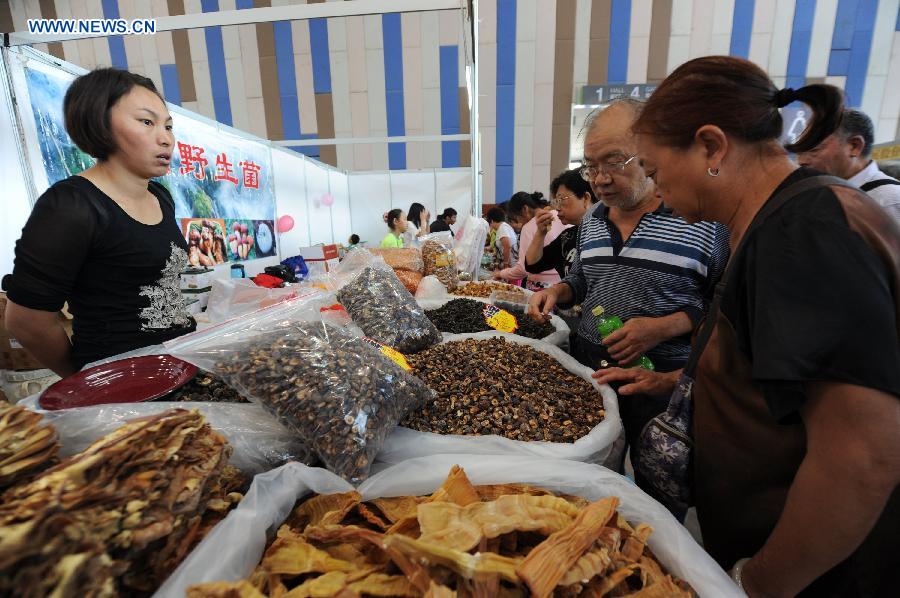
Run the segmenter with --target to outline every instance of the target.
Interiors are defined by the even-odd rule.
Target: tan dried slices
[[[264,596],[291,598],[327,596],[469,596],[474,597],[513,596],[621,596],[650,597],[693,596],[688,584],[667,575],[645,544],[652,530],[645,524],[632,528],[617,512],[618,499],[611,497],[592,502],[574,496],[557,496],[539,488],[516,484],[473,486],[460,468],[454,467],[444,484],[430,497],[382,498],[363,503],[358,493],[314,496],[297,506],[268,548],[260,564],[247,580],[196,585],[188,589],[188,598],[260,598]]]
[[[54,462],[59,449],[58,436],[55,429],[50,424],[42,424],[42,415],[18,406],[13,406],[0,400],[0,492],[13,485],[25,482]]]
[[[0,504],[0,595],[74,597],[125,595],[139,596],[151,593],[205,534],[241,496],[231,492],[243,483],[238,471],[226,464],[231,450],[224,437],[211,429],[197,411],[178,409],[132,421],[24,485],[15,486],[5,493]]]

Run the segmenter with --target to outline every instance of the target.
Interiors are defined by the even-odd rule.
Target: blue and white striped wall
[[[744,56],[762,65],[779,85],[797,86],[821,80],[844,88],[849,102],[874,118],[878,143],[900,137],[900,0],[479,0],[480,70],[479,108],[485,202],[504,201],[516,190],[545,190],[551,177],[568,165],[570,104],[582,85],[658,82],[679,63],[708,53]],[[151,36],[85,40],[35,46],[86,68],[115,64],[144,74],[153,79],[171,102],[272,140],[468,133],[462,34],[459,13],[448,11],[206,28]],[[0,3],[0,30],[23,30],[27,18],[141,18],[306,3],[302,0],[12,0]],[[407,142],[364,145],[304,146],[302,151],[348,170],[375,170],[453,167],[469,165],[469,144],[458,142]]]

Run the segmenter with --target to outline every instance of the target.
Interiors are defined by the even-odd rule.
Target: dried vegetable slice
[[[0,595],[45,596],[99,596],[121,594],[138,596],[150,594],[241,495],[234,492],[244,481],[227,463],[231,450],[224,438],[209,427],[198,412],[178,409],[132,421],[27,483],[9,488],[0,501]]]
[[[272,597],[287,598],[322,596],[377,596],[482,598],[540,596],[639,596],[643,598],[692,595],[689,586],[666,573],[646,545],[652,529],[644,524],[631,525],[617,512],[618,498],[611,497],[592,502],[580,497],[553,494],[540,488],[519,484],[473,486],[463,470],[455,466],[439,489],[427,497],[394,497],[361,502],[355,493],[311,497],[300,504],[279,531],[246,585],[201,584],[190,589],[189,598],[259,598],[250,591],[262,590]],[[222,594],[223,588],[247,593]]]
[[[55,429],[50,424],[43,424],[41,415],[19,406],[13,406],[0,400],[0,491],[13,485],[25,482],[54,462],[59,449],[58,436]]]

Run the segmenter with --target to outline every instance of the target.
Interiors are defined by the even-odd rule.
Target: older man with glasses
[[[564,281],[531,297],[528,310],[535,316],[546,316],[555,308],[582,304],[583,317],[571,351],[580,362],[597,370],[607,364],[633,365],[643,354],[654,364],[656,372],[640,368],[612,368],[596,375],[616,385],[632,463],[637,463],[637,441],[645,423],[666,409],[671,387],[690,352],[690,335],[707,310],[715,287],[725,267],[729,252],[727,229],[723,225],[705,222],[690,225],[665,206],[650,173],[644,170],[630,130],[642,103],[632,100],[619,100],[597,114],[588,124],[584,150],[585,164],[580,172],[601,202],[581,221],[576,258]],[[593,309],[602,306],[606,315],[621,318],[625,326],[601,339]],[[636,481],[644,488],[644,473],[636,470]]]

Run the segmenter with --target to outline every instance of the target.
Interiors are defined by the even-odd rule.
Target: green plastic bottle
[[[596,306],[592,311],[593,315],[597,318],[596,326],[601,338],[605,338],[617,330],[623,327],[624,324],[619,316],[609,316],[605,315],[605,309],[601,306]],[[655,367],[651,360],[645,355],[641,355],[637,360],[630,364],[622,366],[626,368],[639,367],[655,372]],[[601,368],[605,366],[601,362]]]

